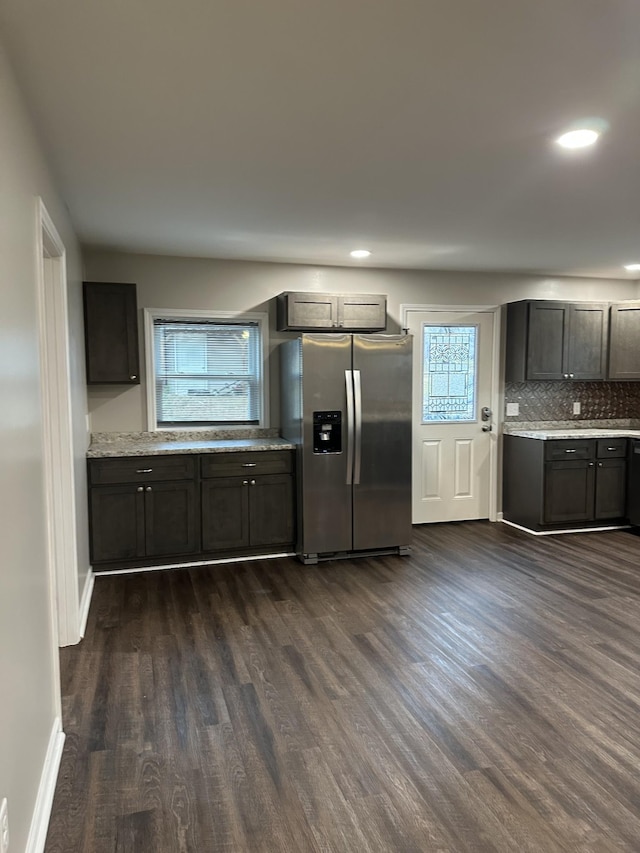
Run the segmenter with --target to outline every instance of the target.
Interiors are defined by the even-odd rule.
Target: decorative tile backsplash
[[[542,382],[531,381],[519,383],[505,383],[505,403],[512,402],[520,404],[518,417],[505,417],[505,423],[512,421],[574,421],[628,418],[635,419],[640,417],[640,382]],[[573,402],[581,402],[581,414],[573,415]]]

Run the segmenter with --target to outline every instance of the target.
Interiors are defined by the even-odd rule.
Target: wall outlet
[[[573,402],[573,415],[577,415],[581,414],[581,403],[579,402]]]
[[[8,812],[8,803],[5,797],[0,804],[0,853],[8,853],[9,845],[9,835]]]
[[[519,403],[513,402],[507,402],[506,407],[506,416],[519,416]]]

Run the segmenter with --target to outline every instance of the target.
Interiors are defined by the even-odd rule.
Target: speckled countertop
[[[640,438],[640,421],[636,419],[601,419],[599,420],[562,421],[525,421],[513,422],[506,421],[503,425],[504,434],[541,440],[568,439],[627,438]]]
[[[278,436],[276,429],[246,429],[242,430],[171,431],[124,433],[97,433],[92,435],[92,440],[87,453],[87,458],[97,458],[185,454],[197,454],[248,451],[288,450],[296,447],[291,442]]]
[[[592,428],[575,428],[571,429],[552,429],[512,430],[505,434],[542,440],[561,439],[574,439],[579,438],[586,439],[609,438],[640,438],[640,430],[628,429]]]

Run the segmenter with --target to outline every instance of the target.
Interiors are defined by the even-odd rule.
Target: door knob
[[[482,426],[482,431],[484,432],[488,432],[492,431],[492,426],[491,424],[487,424]]]

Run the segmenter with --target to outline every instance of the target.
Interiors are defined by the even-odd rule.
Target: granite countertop
[[[296,446],[289,441],[277,436],[277,430],[266,429],[258,430],[247,429],[234,431],[184,431],[133,433],[104,433],[94,434],[87,454],[87,458],[126,457],[180,454],[201,454],[246,451],[292,450]]]
[[[640,430],[628,428],[565,428],[561,429],[513,429],[504,434],[541,440],[564,439],[574,439],[578,438],[585,439],[610,438],[640,438]]]

